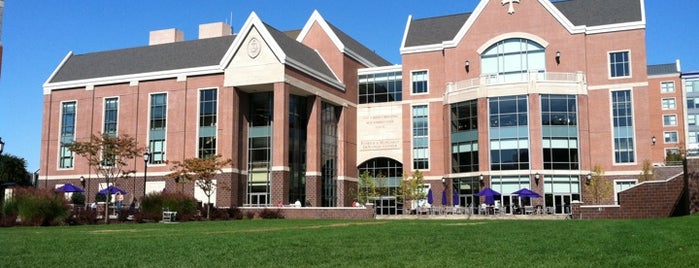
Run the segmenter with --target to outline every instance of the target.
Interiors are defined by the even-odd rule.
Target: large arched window
[[[539,44],[531,40],[520,38],[512,38],[500,41],[491,46],[483,52],[481,56],[482,70],[482,75],[487,75],[497,79],[497,82],[507,82],[526,81],[528,71],[545,71],[545,48]]]

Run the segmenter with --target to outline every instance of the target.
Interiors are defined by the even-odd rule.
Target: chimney
[[[178,29],[173,28],[169,29],[151,31],[149,37],[149,45],[154,45],[172,43],[179,42],[184,40],[184,33]]]
[[[228,36],[232,34],[231,26],[223,22],[214,22],[216,23],[199,24],[199,39],[212,38],[217,37]]]

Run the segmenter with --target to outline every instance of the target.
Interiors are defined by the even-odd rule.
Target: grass
[[[89,226],[43,227],[17,227],[0,229],[0,259],[3,267],[48,267],[59,266],[94,267],[98,266],[121,267],[334,267],[464,267],[473,265],[491,267],[497,266],[512,267],[623,267],[686,267],[694,265],[699,257],[699,215],[678,218],[643,220],[605,220],[601,221],[501,220],[373,220],[357,221],[335,220],[260,220],[193,222],[172,224],[124,224]]]

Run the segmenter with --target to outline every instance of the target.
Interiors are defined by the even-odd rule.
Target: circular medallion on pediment
[[[255,58],[259,55],[261,50],[261,46],[260,43],[256,37],[252,37],[248,42],[247,46],[248,52],[248,56],[251,58]]]

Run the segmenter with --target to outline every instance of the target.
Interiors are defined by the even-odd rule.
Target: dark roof
[[[71,56],[60,68],[50,82],[52,83],[106,77],[164,71],[218,65],[233,41],[235,35],[211,38],[132,48],[76,55]]]
[[[300,33],[301,31],[301,29],[298,29],[294,30],[288,30],[283,32],[288,36],[293,39],[296,39]]]
[[[350,50],[356,53],[365,59],[377,66],[387,66],[392,65],[391,63],[380,56],[345,33],[338,28],[333,25],[329,23],[328,24],[343,44]]]
[[[566,0],[564,1],[553,2],[553,5],[576,26],[586,25],[587,26],[596,26],[621,23],[641,21],[642,17],[641,0]],[[438,44],[444,41],[453,40],[457,33],[463,26],[472,13],[465,13],[445,16],[411,20],[405,42],[405,47],[409,47],[427,45]]]
[[[647,67],[647,75],[651,76],[654,75],[675,74],[680,74],[679,70],[677,70],[677,64],[673,63],[667,63],[669,64],[665,64],[649,65]]]
[[[454,38],[471,14],[469,13],[460,14],[411,20],[405,42],[405,47],[421,46],[423,45],[438,44],[444,41],[453,40]]]
[[[578,26],[584,25],[589,26],[596,26],[621,23],[641,21],[642,17],[642,9],[640,0],[567,0],[563,1],[553,2],[553,5],[575,25]]]
[[[319,72],[332,79],[337,80],[336,77],[318,53],[314,50],[293,39],[286,34],[266,24],[264,24],[273,38],[284,52],[288,56],[293,59],[302,63],[310,68]]]

